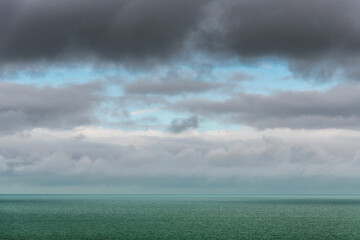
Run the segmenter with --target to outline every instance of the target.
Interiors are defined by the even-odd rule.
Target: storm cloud
[[[181,1],[169,0],[106,0],[101,2],[93,0],[60,1],[30,0],[5,0],[0,2],[0,63],[18,62],[30,62],[36,60],[48,60],[55,61],[72,58],[75,62],[80,58],[91,57],[112,62],[132,62],[138,65],[147,60],[176,60],[177,56],[187,52],[189,62],[192,53],[201,52],[215,56],[253,60],[261,58],[273,57],[285,60],[294,72],[309,76],[328,77],[338,71],[346,69],[346,76],[353,76],[354,66],[359,62],[360,38],[360,25],[357,20],[360,4],[358,0],[320,0],[316,1],[308,0],[283,1],[279,0],[232,0],[228,1],[204,0],[187,0]]]
[[[349,53],[360,50],[359,42],[360,40],[360,26],[357,20],[357,14],[360,8],[360,1],[352,0],[339,1],[333,0],[321,0],[317,1],[305,0],[286,1],[276,0],[236,0],[225,2],[225,7],[221,7],[222,1],[214,5],[220,7],[220,12],[218,30],[214,29],[205,36],[210,36],[214,33],[221,33],[221,39],[213,39],[214,43],[220,47],[239,54],[241,56],[249,56],[280,55],[298,58],[315,57],[328,52],[338,51]]]
[[[153,0],[149,1],[139,0],[132,1],[128,0],[107,0],[103,1],[89,0],[67,0],[63,1],[27,0],[5,0],[0,2],[0,62],[20,62],[38,60],[57,60],[70,57],[94,56],[101,59],[112,61],[116,60],[149,58],[153,59],[168,57],[181,48],[187,35],[192,27],[200,20],[202,6],[207,2],[203,0],[187,0],[183,1]]]
[[[284,1],[278,0],[234,0],[225,2],[219,1],[214,4],[209,22],[215,15],[216,20],[212,20],[212,24],[204,24],[203,31],[199,36],[200,40],[200,45],[208,50],[211,49],[215,54],[221,52],[226,53],[231,56],[235,55],[244,59],[252,59],[268,57],[276,57],[288,61],[289,67],[296,72],[317,77],[328,77],[341,68],[351,69],[358,62],[360,47],[360,25],[357,16],[360,9],[360,2],[356,0],[337,1],[333,0],[321,0],[317,1],[307,0]]]

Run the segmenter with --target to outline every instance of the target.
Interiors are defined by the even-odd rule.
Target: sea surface
[[[270,239],[360,239],[360,197],[356,196],[281,196],[277,195],[265,196],[230,195],[0,195],[0,240],[15,239],[42,239],[46,240],[61,239],[170,239]]]

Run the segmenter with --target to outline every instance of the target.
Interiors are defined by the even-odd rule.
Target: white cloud
[[[66,185],[73,186],[83,185],[88,186],[102,184],[113,186],[127,186],[133,184],[150,188],[163,187],[188,187],[195,188],[220,186],[225,187],[235,187],[249,181],[260,181],[261,185],[254,187],[261,189],[264,182],[283,180],[287,181],[296,178],[306,181],[314,179],[360,178],[360,131],[339,130],[335,129],[307,130],[278,129],[262,131],[250,128],[239,131],[219,131],[200,132],[193,130],[175,135],[159,131],[146,131],[128,132],[102,128],[80,127],[72,130],[60,130],[36,129],[29,131],[24,135],[16,135],[0,138],[0,170],[3,174],[2,179],[11,179],[12,183],[44,186],[51,185],[58,187]],[[302,187],[311,187],[308,182]],[[291,181],[286,186],[287,190],[291,185]],[[83,138],[74,138],[80,134]]]

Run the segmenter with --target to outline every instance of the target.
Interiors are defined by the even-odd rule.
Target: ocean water
[[[0,240],[15,239],[47,239],[170,239],[293,239],[360,239],[360,197],[352,196],[284,196],[186,195],[0,195]]]

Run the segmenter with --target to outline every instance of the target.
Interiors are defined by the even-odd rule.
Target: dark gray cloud
[[[196,99],[184,100],[177,103],[170,108],[219,119],[225,119],[230,122],[262,128],[275,128],[279,127],[300,128],[360,128],[360,97],[359,93],[360,89],[360,85],[340,85],[326,91],[285,91],[276,93],[271,95],[251,94],[241,93],[234,97],[223,101],[219,101],[204,99]]]
[[[147,58],[156,59],[170,56],[183,46],[186,36],[199,19],[203,5],[209,1],[203,0],[186,0],[182,1],[154,0],[108,0],[102,1],[90,0],[66,0],[62,1],[52,0],[2,0],[0,4],[0,62],[18,62],[38,60],[57,60],[68,57],[77,57],[93,55],[101,59],[109,60],[140,59]]]
[[[240,59],[253,60],[266,57],[277,57],[287,61],[291,70],[304,76],[327,77],[345,68],[346,72],[345,76],[351,75],[359,62],[360,38],[360,25],[358,19],[358,13],[360,9],[360,2],[356,0],[317,0],[296,0],[292,1],[272,0],[231,0],[226,2],[218,0],[106,0],[101,2],[93,0],[58,1],[32,0],[2,0],[0,4],[0,62],[32,62],[36,60],[60,60],[71,57],[76,61],[90,55],[101,60],[120,62],[133,62],[137,65],[148,60],[175,59],[178,54],[188,50],[190,54],[199,50],[216,56],[239,57]]]
[[[100,88],[99,84],[93,83],[78,85],[74,85],[63,87],[39,87],[22,84],[17,84],[6,82],[0,82],[0,131],[4,132],[19,131],[38,127],[57,128],[70,128],[75,126],[88,124],[94,120],[92,112],[94,106],[100,99],[98,92]]]
[[[346,66],[359,57],[360,43],[360,26],[357,15],[360,9],[360,2],[356,0],[339,1],[335,0],[321,0],[317,1],[307,0],[284,1],[278,0],[234,0],[225,2],[219,1],[213,5],[212,16],[216,18],[213,24],[204,24],[204,32],[199,33],[200,45],[207,50],[211,49],[216,52],[226,52],[231,55],[236,55],[242,58],[280,57],[289,60],[291,69],[306,74],[325,77],[330,75],[340,66]]]
[[[330,51],[342,51],[349,53],[360,50],[360,25],[357,19],[357,14],[360,9],[360,2],[356,0],[347,0],[343,1],[331,0],[320,0],[316,1],[308,0],[283,1],[279,0],[236,0],[223,3],[218,1],[214,6],[220,7],[222,11],[218,18],[220,22],[218,31],[211,31],[207,36],[211,37],[213,33],[221,33],[221,39],[214,39],[216,45],[232,52],[236,52],[241,56],[257,57],[267,55],[281,55],[289,57],[315,57]],[[225,8],[220,6],[225,4]],[[210,30],[217,30],[213,28]]]
[[[197,116],[191,116],[191,117],[183,119],[175,119],[170,123],[168,127],[168,131],[175,133],[179,133],[185,131],[185,130],[194,129],[198,128],[199,124],[199,120]]]

